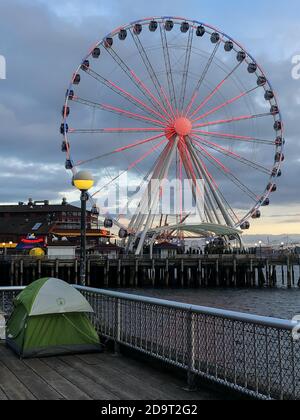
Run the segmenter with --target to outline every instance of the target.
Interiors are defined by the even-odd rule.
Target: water
[[[300,288],[286,289],[287,288],[266,289],[219,289],[168,289],[125,289],[124,293],[133,293],[138,295],[149,296],[161,299],[173,300],[180,302],[198,305],[230,310],[277,318],[291,319],[296,315],[300,314]]]

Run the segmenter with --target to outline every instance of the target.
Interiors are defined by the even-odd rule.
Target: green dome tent
[[[15,299],[14,304],[15,308],[7,324],[6,335],[6,342],[8,346],[22,358],[48,356],[62,354],[100,351],[101,347],[98,336],[86,314],[93,313],[93,310],[85,298],[75,288],[60,280],[52,278],[45,278],[36,281],[29,286]]]

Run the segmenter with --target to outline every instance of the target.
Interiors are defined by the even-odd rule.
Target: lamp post
[[[80,257],[80,282],[83,287],[86,283],[86,212],[88,197],[88,191],[92,188],[94,184],[94,180],[91,174],[85,171],[82,171],[73,176],[73,184],[77,189],[81,191],[81,234]]]

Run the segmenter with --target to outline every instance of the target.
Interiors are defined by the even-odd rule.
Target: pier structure
[[[168,288],[234,287],[271,287],[284,286],[290,288],[300,286],[299,272],[300,264],[300,259],[298,255],[263,257],[243,254],[239,255],[226,254],[222,255],[180,255],[169,258],[159,258],[124,256],[114,259],[92,256],[87,259],[86,285],[93,287],[110,288],[126,288],[130,287],[137,288],[149,287]],[[19,257],[5,257],[0,260],[0,286],[21,286],[26,285],[39,278],[48,276],[60,278],[70,283],[80,284],[80,261],[76,259],[50,259],[46,257],[39,259],[19,256]]]

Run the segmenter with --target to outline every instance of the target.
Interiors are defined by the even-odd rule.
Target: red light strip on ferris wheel
[[[258,89],[259,86],[257,86],[247,91],[243,92],[235,97],[231,99],[212,109],[204,114],[193,120],[191,121],[196,122],[210,115],[227,106],[237,101],[243,97],[247,95],[257,89]]]
[[[157,140],[165,136],[163,135],[165,134],[159,134],[161,135],[154,136],[128,145],[114,150],[105,154],[100,155],[86,160],[79,161],[74,165],[76,166],[80,166],[87,163],[103,158],[108,157],[114,154],[131,149],[147,143],[150,142]]]
[[[150,90],[138,77],[133,71],[131,71],[132,75],[134,78],[142,87],[147,93],[149,96],[160,108],[170,119],[171,117],[164,106],[163,105],[153,94]],[[166,122],[168,121],[164,118]]]
[[[153,114],[157,115],[158,116],[162,119],[167,122],[167,119],[162,115],[158,112],[149,106],[143,101],[131,94],[127,91],[123,89],[115,83],[111,81],[108,82],[112,85],[110,86],[112,86],[137,103],[146,109]]]
[[[228,124],[229,123],[242,121],[254,119],[268,116],[272,116],[272,114],[270,113],[266,113],[262,114],[250,115],[245,115],[237,117],[229,118],[231,119],[218,120],[200,124],[195,125],[194,128],[198,128],[216,125]]]

